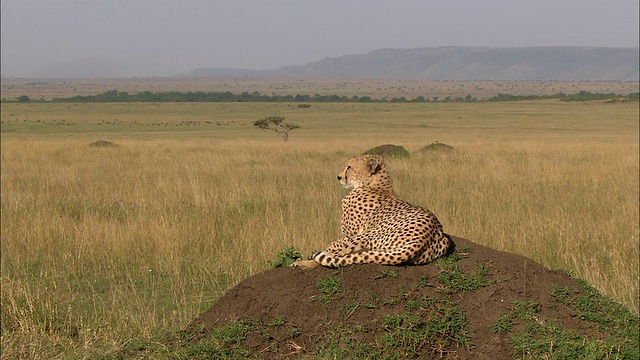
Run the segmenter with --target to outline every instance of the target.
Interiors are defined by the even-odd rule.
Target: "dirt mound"
[[[376,265],[355,265],[339,269],[320,269],[280,268],[266,271],[247,279],[228,291],[217,303],[188,326],[190,344],[197,344],[198,354],[206,347],[218,356],[270,358],[296,357],[311,358],[319,354],[324,358],[397,358],[508,359],[516,357],[543,358],[548,355],[581,354],[580,349],[598,354],[620,354],[621,358],[637,358],[638,317],[621,306],[604,298],[584,282],[570,278],[562,271],[552,271],[525,257],[490,249],[461,238],[453,237],[457,249],[452,254],[429,265],[396,267]]]
[[[436,142],[430,144],[425,146],[418,150],[418,152],[431,152],[435,151],[440,152],[448,152],[453,150],[454,149],[452,146],[442,143],[440,143],[436,141]]]
[[[99,140],[89,144],[89,146],[96,147],[118,147],[120,146],[110,141],[104,140]]]
[[[365,155],[379,155],[387,157],[410,157],[410,154],[404,147],[396,145],[390,144],[386,144],[377,146],[368,150],[362,153]]]

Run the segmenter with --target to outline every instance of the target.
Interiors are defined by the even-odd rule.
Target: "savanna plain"
[[[168,329],[183,328],[238,282],[266,269],[279,251],[290,246],[307,255],[339,237],[340,199],[347,193],[334,179],[346,159],[375,146],[388,143],[402,146],[411,152],[411,157],[387,159],[397,193],[409,202],[433,210],[448,233],[497,249],[524,255],[552,269],[562,269],[588,281],[601,292],[638,313],[638,103],[568,102],[550,100],[490,103],[312,103],[307,109],[286,103],[118,103],[100,104],[2,103],[1,180],[2,358],[112,358],[131,341],[153,339]],[[280,116],[301,127],[292,131],[286,143],[277,133],[257,129],[252,123],[267,116]],[[454,147],[450,152],[420,151],[435,141]],[[89,146],[97,140],[108,140],[118,146],[110,147]]]

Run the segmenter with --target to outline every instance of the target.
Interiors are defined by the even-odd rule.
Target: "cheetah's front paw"
[[[319,264],[314,260],[299,260],[297,261],[296,261],[289,266],[294,267],[295,267],[311,269],[316,268],[322,266]]]

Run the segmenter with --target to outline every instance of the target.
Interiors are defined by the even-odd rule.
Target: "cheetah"
[[[447,253],[454,246],[450,236],[444,233],[442,226],[434,214],[428,210],[410,204],[400,199],[393,191],[390,177],[382,157],[377,155],[362,155],[347,160],[343,169],[337,177],[340,184],[351,191],[342,201],[342,212],[341,227],[342,239],[329,244],[325,251],[314,254],[311,260],[294,262],[293,266],[312,268],[321,266],[333,268],[354,264],[374,263],[388,265],[420,265],[428,263]]]

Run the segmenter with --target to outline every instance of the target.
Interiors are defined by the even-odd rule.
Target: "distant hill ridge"
[[[217,77],[250,76],[319,77],[338,78],[394,79],[403,80],[467,80],[490,81],[639,81],[639,48],[565,47],[530,47],[508,48],[464,47],[441,47],[436,48],[400,49],[381,49],[358,55],[347,55],[325,59],[304,65],[287,66],[274,70],[214,69],[196,69],[185,75],[188,76]]]

